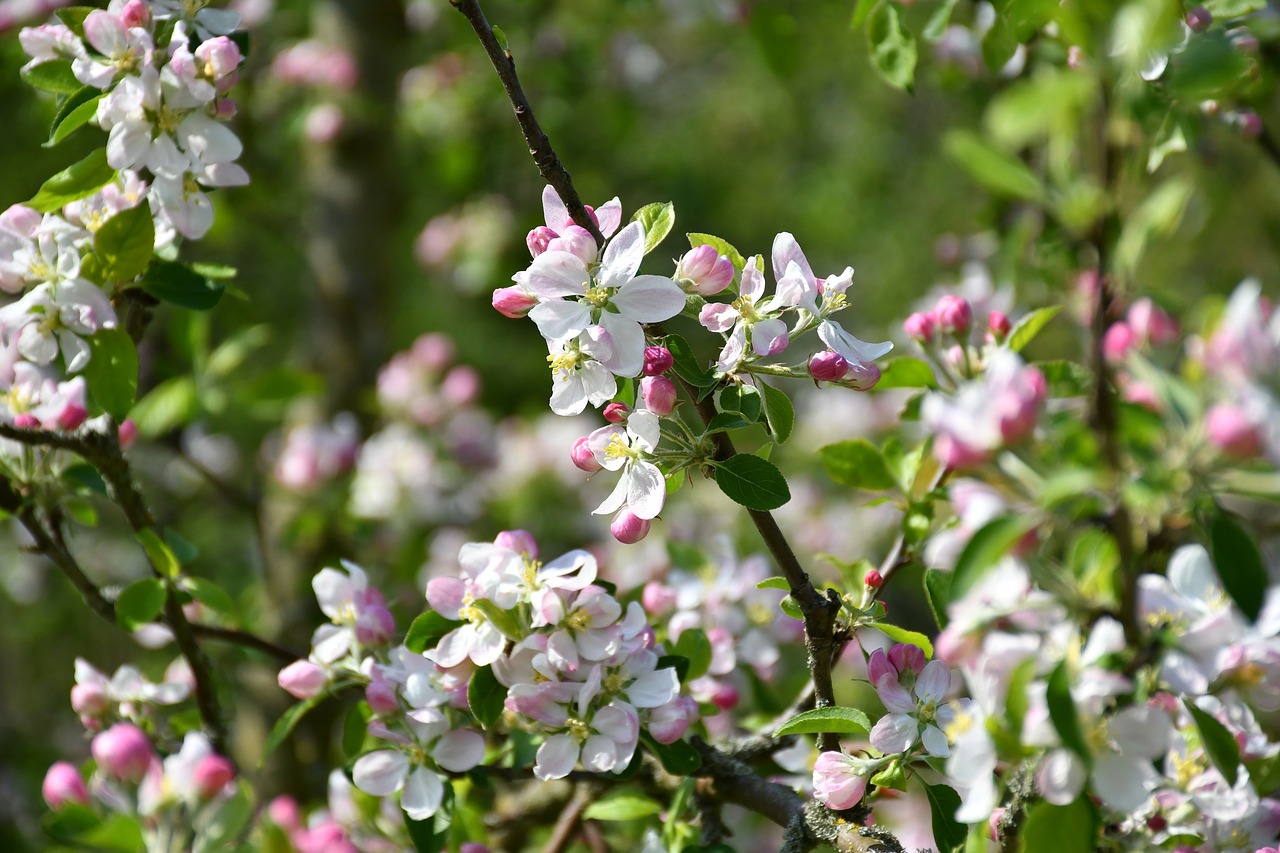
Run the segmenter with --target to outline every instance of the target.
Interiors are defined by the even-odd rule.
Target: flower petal
[[[647,520],[654,518],[661,512],[665,501],[666,487],[665,479],[660,470],[652,463],[641,461],[634,464],[627,479],[628,483],[627,500],[628,507],[637,517]]]
[[[658,322],[666,320],[680,313],[685,308],[686,300],[684,292],[670,278],[654,275],[642,275],[628,281],[614,296],[611,301],[623,315],[642,323]]]
[[[632,279],[637,271],[644,256],[645,234],[643,226],[638,222],[631,222],[612,239],[605,250],[600,270],[597,275],[597,284],[607,288],[619,288]]]
[[[584,304],[574,301],[553,299],[541,302],[532,309],[528,315],[536,324],[540,333],[547,341],[562,341],[579,335],[591,322],[590,309]]]
[[[541,780],[559,779],[568,775],[577,763],[579,755],[579,745],[573,737],[561,734],[549,737],[538,749],[534,769],[535,776]]]
[[[580,296],[585,293],[590,276],[583,261],[572,253],[556,251],[547,251],[533,260],[522,283],[535,294],[545,299],[558,298],[568,296]]]
[[[473,768],[483,760],[485,751],[485,739],[481,734],[473,730],[464,728],[452,731],[441,737],[431,751],[432,757],[441,768],[456,772],[464,772]]]
[[[434,815],[442,803],[444,792],[443,784],[436,773],[424,767],[418,767],[409,776],[401,796],[401,806],[410,819],[417,820],[424,820]]]
[[[408,773],[409,761],[405,755],[395,750],[379,750],[360,757],[353,766],[352,777],[357,788],[373,796],[388,796],[400,787]]]

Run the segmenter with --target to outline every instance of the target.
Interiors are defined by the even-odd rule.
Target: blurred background
[[[206,240],[183,247],[186,258],[233,265],[239,272],[223,302],[206,314],[160,306],[143,349],[135,469],[158,515],[192,550],[192,572],[217,579],[233,600],[228,613],[209,615],[305,649],[318,616],[308,587],[311,574],[340,555],[360,561],[390,593],[403,624],[420,610],[423,577],[453,558],[460,543],[514,526],[534,531],[547,555],[608,539],[607,521],[588,514],[607,486],[588,486],[566,458],[570,444],[600,421],[551,417],[544,344],[531,323],[505,319],[489,306],[490,293],[529,263],[523,234],[541,223],[541,186],[499,83],[466,22],[443,0],[237,0],[252,46],[235,98],[251,186],[216,192],[217,221]],[[1068,254],[1027,251],[1037,221],[1013,203],[991,199],[949,158],[940,140],[951,129],[981,130],[986,106],[1024,67],[992,73],[981,62],[975,4],[959,3],[953,23],[919,67],[913,95],[889,87],[869,68],[865,38],[848,26],[852,3],[746,0],[491,0],[485,10],[505,35],[538,118],[589,205],[620,196],[626,216],[649,201],[673,201],[677,227],[646,261],[645,272],[669,273],[689,231],[717,233],[745,253],[766,253],[777,231],[794,232],[819,274],[856,267],[845,324],[865,340],[901,339],[900,322],[925,295],[943,285],[1033,308],[1069,294],[1077,273]],[[68,585],[10,535],[0,551],[0,850],[39,849],[40,780],[50,761],[87,754],[81,727],[67,704],[74,658],[86,654],[105,672],[139,656],[133,640],[91,616]],[[1176,226],[1145,257],[1134,280],[1173,309],[1257,275],[1265,292],[1279,293],[1280,172],[1257,145],[1222,123],[1206,122],[1190,156],[1172,158],[1164,169],[1193,178],[1197,191]],[[20,82],[17,26],[38,4],[9,2],[0,12],[1,207],[30,197],[46,178],[102,142],[92,127],[54,148],[42,148],[55,105]],[[882,556],[897,525],[892,513],[857,509],[818,475],[792,483],[796,498],[781,514],[807,561],[824,566]],[[797,402],[804,427],[791,442],[798,450],[877,430],[902,406],[899,394],[839,392]],[[240,649],[209,648],[253,703],[235,707],[238,757],[249,764],[285,700],[271,663]],[[267,768],[263,790],[323,795],[323,756],[340,709],[315,714]],[[71,544],[101,585],[118,588],[145,571],[108,503],[96,499],[96,526],[77,528]],[[700,484],[667,512],[665,532],[709,548],[704,532],[733,518],[718,493]],[[609,579],[633,589],[672,559],[660,542],[622,551],[601,545]],[[903,583],[888,603],[903,626],[925,627],[928,616],[915,584]],[[142,657],[156,679],[173,655],[161,649]],[[1265,123],[1273,80],[1262,79],[1255,93]],[[760,550],[748,530],[729,546],[744,554]],[[916,30],[936,4],[921,3],[907,13]],[[1042,347],[1070,346],[1048,334]]]

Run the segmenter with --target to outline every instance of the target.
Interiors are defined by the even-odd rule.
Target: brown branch
[[[588,784],[579,784],[570,800],[565,806],[559,818],[553,827],[552,832],[542,848],[542,853],[563,853],[569,846],[576,835],[584,812],[596,796]]]
[[[548,137],[538,123],[516,73],[514,57],[500,43],[477,0],[450,0],[451,4],[466,17],[488,55],[508,97],[534,162],[542,176],[564,202],[573,221],[591,234],[599,246],[604,246],[605,239],[585,208],[566,169],[555,152]]]
[[[219,641],[256,650],[287,664],[305,657],[304,653],[276,643],[244,630],[220,627],[197,623],[191,623],[192,632],[197,637]]]

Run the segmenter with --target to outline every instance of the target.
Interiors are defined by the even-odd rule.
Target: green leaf
[[[95,7],[89,6],[72,6],[56,10],[55,15],[80,38],[84,40],[84,21],[91,12],[95,11]]]
[[[168,544],[163,541],[153,528],[145,528],[137,533],[137,538],[143,547],[153,567],[164,577],[176,578],[180,572],[181,566]]]
[[[304,715],[326,698],[322,695],[301,701],[287,709],[275,723],[263,747],[259,767],[265,764],[266,759],[289,735]]]
[[[111,282],[130,281],[145,271],[152,256],[155,238],[153,217],[148,202],[144,200],[136,206],[120,211],[105,221],[94,235],[94,251],[103,261],[104,281]]]
[[[690,232],[686,234],[692,249],[702,245],[710,245],[720,255],[727,257],[735,268],[735,278],[741,274],[746,262],[744,256],[731,244],[719,237],[704,233]]]
[[[645,254],[649,253],[670,233],[675,221],[674,209],[671,202],[659,203],[655,202],[644,206],[635,212],[631,221],[639,221],[643,226],[645,233]]]
[[[128,416],[137,427],[139,435],[145,438],[157,438],[189,423],[200,411],[195,381],[191,376],[178,376],[157,385],[133,407]]]
[[[436,611],[429,610],[416,617],[411,624],[404,639],[404,644],[412,653],[419,654],[433,646],[448,633],[464,624],[462,621],[448,619]]]
[[[676,670],[678,680],[682,683],[687,682],[690,665],[689,658],[682,656],[669,654],[659,657],[655,669],[672,668]]]
[[[1092,766],[1092,755],[1085,740],[1070,691],[1069,675],[1067,669],[1067,661],[1061,661],[1053,671],[1047,681],[1046,700],[1051,720],[1064,746],[1076,753],[1087,766]]]
[[[151,266],[141,283],[144,289],[157,298],[192,310],[205,311],[214,308],[221,299],[226,288],[224,283],[209,278],[180,263],[156,260]]]
[[[917,50],[914,38],[904,25],[897,4],[884,2],[877,6],[870,16],[867,25],[867,35],[870,48],[872,65],[884,80],[893,86],[908,92],[913,91],[914,73],[917,60]]]
[[[1267,7],[1267,0],[1204,0],[1202,5],[1212,14],[1215,19],[1226,19],[1244,16],[1260,10]]]
[[[1056,806],[1046,802],[1036,802],[1029,806],[1025,822],[1019,834],[1019,850],[1028,853],[1093,853],[1097,847],[1097,830],[1095,812],[1086,795],[1082,795],[1066,806]]]
[[[779,576],[774,576],[761,581],[756,585],[758,589],[776,589],[789,592],[790,588],[788,581],[784,578]]]
[[[717,485],[726,496],[749,509],[764,511],[776,509],[787,503],[791,497],[790,490],[784,477],[777,467],[770,462],[758,456],[740,453],[723,462],[715,464],[714,474]]]
[[[73,843],[79,848],[92,850],[98,853],[136,853],[146,847],[141,827],[136,817],[128,814],[118,813],[108,815],[101,823],[79,834]]]
[[[1003,516],[990,521],[976,532],[965,545],[956,563],[949,593],[952,601],[963,597],[1018,543],[1032,526],[1032,521],[1022,516]]]
[[[94,87],[84,86],[63,100],[51,124],[49,138],[42,147],[52,147],[58,144],[89,121],[95,118],[99,101],[104,97],[104,93]]]
[[[88,500],[74,495],[63,498],[61,507],[70,517],[84,526],[95,527],[98,521],[98,516],[94,507]]]
[[[794,406],[786,393],[763,382],[760,387],[763,393],[764,411],[770,432],[779,444],[785,443],[792,433],[795,417]]]
[[[588,820],[617,821],[637,820],[657,814],[662,811],[662,805],[655,801],[639,793],[628,791],[618,791],[590,804],[583,813],[583,818]]]
[[[482,598],[474,601],[471,605],[481,612],[490,623],[494,625],[507,639],[517,642],[523,640],[523,631],[513,612],[499,608],[492,600]]]
[[[490,666],[477,668],[468,685],[467,696],[471,712],[485,729],[491,728],[502,716],[508,689],[497,680]]]
[[[98,148],[82,159],[46,180],[36,195],[24,204],[40,212],[52,212],[71,202],[90,196],[115,179],[116,171],[107,164],[105,148]]]
[[[868,18],[881,0],[856,0],[851,20],[851,29],[856,30],[861,29],[866,22]]]
[[[138,367],[138,358],[136,349],[128,334],[121,328],[104,329],[85,339],[91,349],[91,358],[83,372],[89,391],[97,405],[109,413],[117,421],[122,421],[133,405],[137,387]]]
[[[1235,787],[1241,756],[1238,743],[1228,729],[1212,715],[1199,708],[1190,697],[1184,697],[1183,702],[1194,720],[1201,737],[1203,747],[1213,764],[1220,772],[1229,785]]]
[[[157,578],[145,578],[128,585],[115,600],[116,621],[127,631],[132,631],[155,620],[163,609],[166,598],[166,592],[163,582]]]
[[[839,484],[853,488],[880,491],[896,488],[898,483],[879,448],[866,439],[850,439],[820,448],[819,454],[825,468],[831,478]]]
[[[954,815],[961,805],[960,797],[954,789],[945,784],[933,785],[925,784],[925,791],[930,807],[933,834],[935,842],[943,853],[949,853],[965,843],[967,828],[955,820]]]
[[[716,381],[714,372],[700,362],[686,340],[676,334],[665,337],[664,344],[673,355],[673,368],[678,376],[691,385],[698,388],[705,388],[714,385]]]
[[[360,701],[353,704],[348,710],[343,723],[341,742],[343,754],[349,759],[357,757],[362,751],[368,732],[367,724],[372,717],[372,711],[366,701]]]
[[[803,613],[792,595],[788,594],[779,603],[780,608],[786,616],[799,620],[803,620]]]
[[[1020,159],[996,149],[970,131],[952,131],[944,139],[944,148],[947,154],[966,170],[976,181],[994,192],[1028,200],[1040,200],[1043,195],[1043,188],[1039,179]]]
[[[193,598],[202,604],[220,613],[229,614],[235,610],[234,602],[228,593],[212,581],[204,578],[188,576],[182,579],[181,587],[191,594]]]
[[[1037,659],[1032,655],[1015,666],[1010,676],[1005,705],[1006,717],[1014,731],[1020,731],[1028,709],[1029,701],[1028,688],[1036,677]]]
[[[1224,30],[1219,29],[1198,35],[1188,40],[1184,49],[1171,56],[1169,66],[1162,82],[1175,97],[1196,100],[1219,98],[1229,95],[1234,85],[1257,67],[1255,60],[1237,48]]]
[[[762,413],[762,404],[759,392],[751,386],[730,385],[721,390],[719,397],[719,407],[722,412],[737,411],[747,420],[753,422],[758,422]]]
[[[1032,341],[1039,333],[1061,310],[1061,306],[1052,306],[1033,311],[1021,318],[1011,330],[1006,342],[1008,348],[1016,352],[1020,351]]]
[[[62,95],[71,95],[81,90],[84,85],[74,75],[71,60],[49,60],[21,70],[20,75],[24,82],[38,89]]]
[[[924,40],[931,42],[936,42],[942,37],[948,26],[959,0],[944,0],[940,7],[931,15],[922,33]]]
[[[68,803],[55,810],[46,812],[41,818],[41,828],[53,840],[61,843],[74,844],[79,836],[92,829],[101,825],[102,819],[90,809],[76,803]]]
[[[253,815],[253,800],[251,788],[242,780],[237,783],[235,794],[220,802],[212,812],[204,811],[198,813],[194,821],[196,840],[192,853],[222,853],[236,849],[235,842],[244,832]]]
[[[681,633],[677,642],[672,650],[674,654],[687,658],[690,663],[687,679],[696,679],[706,674],[709,668],[712,657],[712,646],[704,631],[699,628],[688,628]]]
[[[935,569],[926,569],[924,576],[924,583],[929,605],[939,629],[944,629],[948,623],[947,608],[951,599],[952,573]]]
[[[406,829],[416,853],[439,853],[446,849],[450,827],[452,823],[452,784],[446,784],[445,788],[447,805],[430,817],[420,820],[413,820],[406,812],[404,818]]]
[[[750,421],[746,420],[740,413],[736,412],[720,412],[715,415],[705,428],[705,433],[709,435],[719,432],[749,427],[755,425]]]
[[[667,772],[677,776],[689,776],[701,767],[701,759],[699,754],[688,742],[679,741],[669,744],[659,744],[647,730],[641,730],[640,737],[650,752],[654,754]]]
[[[495,39],[503,53],[510,55],[509,43],[504,31],[500,28],[494,25],[492,29]]]
[[[796,715],[779,727],[773,736],[777,737],[792,734],[828,733],[843,734],[861,734],[870,732],[872,725],[867,715],[860,710],[849,707],[828,706],[809,710]]]
[[[1226,591],[1236,603],[1251,622],[1256,620],[1261,610],[1268,585],[1268,575],[1259,547],[1251,534],[1228,513],[1217,507],[1208,526],[1214,565]]]
[[[933,647],[927,636],[921,633],[912,631],[887,623],[875,623],[872,627],[880,631],[896,642],[914,646],[922,650],[928,659],[933,658]]]
[[[876,387],[880,389],[909,387],[935,389],[937,385],[934,369],[922,359],[907,356],[895,359],[885,364],[881,372],[881,377]]]
[[[984,36],[981,45],[981,50],[984,62],[989,70],[997,73],[1004,68],[1016,51],[1019,43],[1014,29],[1003,16],[997,15],[990,28]]]

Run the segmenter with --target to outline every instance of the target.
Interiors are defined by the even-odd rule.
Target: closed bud
[[[856,362],[851,364],[843,380],[843,384],[859,391],[867,391],[874,387],[881,379],[881,370],[875,363]]]
[[[667,348],[660,346],[647,346],[644,351],[644,361],[643,372],[645,376],[658,376],[664,374],[672,367],[674,359],[671,353]]]
[[[1261,136],[1263,129],[1263,122],[1259,115],[1251,110],[1242,110],[1235,113],[1232,118],[1241,135],[1250,139],[1255,139]]]
[[[643,589],[641,599],[642,605],[648,614],[652,616],[660,617],[672,610],[675,606],[677,596],[674,589],[658,581],[650,581]]]
[[[705,296],[713,295],[726,289],[732,282],[735,271],[731,261],[725,256],[719,255],[712,246],[704,244],[693,248],[677,262],[676,279],[687,290]]]
[[[121,449],[126,449],[133,443],[137,436],[138,432],[136,423],[129,419],[125,419],[118,427],[118,441]]]
[[[1117,322],[1107,329],[1103,339],[1102,347],[1105,358],[1111,362],[1118,362],[1123,360],[1130,350],[1137,345],[1137,336],[1131,326],[1125,322]]]
[[[1248,458],[1256,456],[1261,452],[1263,446],[1262,437],[1257,425],[1242,408],[1231,404],[1221,403],[1214,406],[1206,415],[1206,430],[1211,443],[1229,455],[1241,458]]]
[[[1155,345],[1166,345],[1176,341],[1180,333],[1180,328],[1178,322],[1149,298],[1143,298],[1132,305],[1127,315],[1127,322],[1140,339],[1144,339]]]
[[[640,518],[628,509],[622,509],[614,518],[610,526],[610,531],[617,541],[623,544],[634,544],[644,539],[649,532],[651,525],[649,520]]]
[[[464,842],[459,849],[459,853],[491,853],[490,848],[483,844],[478,842]]]
[[[547,251],[560,251],[569,253],[574,255],[588,265],[595,262],[598,252],[598,247],[594,238],[589,231],[579,226],[571,224],[565,227],[563,231],[547,245]]]
[[[879,589],[883,584],[883,576],[877,569],[870,569],[864,576],[863,582],[865,586],[871,589]]]
[[[933,315],[941,331],[948,334],[963,335],[969,328],[973,320],[972,308],[967,300],[952,294],[946,294],[940,298],[933,311]]]
[[[223,791],[236,775],[234,766],[229,759],[220,755],[212,754],[206,756],[199,761],[193,771],[193,781],[197,792],[201,798],[206,800],[211,799]]]
[[[819,381],[838,381],[844,378],[850,367],[849,362],[837,352],[831,350],[816,353],[809,359],[808,370],[813,379]]]
[[[323,669],[309,660],[301,659],[285,667],[278,675],[278,685],[297,699],[307,699],[316,697],[323,693],[328,681],[327,675]]]
[[[603,412],[603,416],[607,422],[616,424],[623,423],[626,419],[630,411],[630,407],[626,404],[621,402],[611,402],[604,407]]]
[[[82,424],[87,416],[87,411],[85,407],[75,402],[68,402],[59,413],[57,417],[57,423],[59,427],[64,430],[73,430]]]
[[[1202,6],[1196,6],[1186,12],[1185,21],[1188,27],[1194,32],[1203,32],[1209,28],[1213,21],[1213,17],[1210,11]]]
[[[532,534],[524,530],[507,530],[499,533],[494,540],[495,545],[526,556],[529,560],[536,560],[539,552],[537,544]]]
[[[559,236],[555,231],[546,226],[539,226],[529,232],[526,239],[526,243],[532,257],[536,258],[546,251],[551,241]]]
[[[13,425],[18,428],[23,429],[31,429],[40,427],[40,421],[36,416],[28,412],[16,414],[13,420]]]
[[[988,323],[988,327],[997,340],[1001,341],[1008,336],[1012,329],[1012,324],[1008,317],[1002,312],[993,310],[989,314]]]
[[[126,28],[145,27],[149,25],[151,17],[149,8],[143,0],[129,0],[119,12],[119,18]]]
[[[492,306],[500,313],[510,318],[517,319],[526,316],[533,307],[538,304],[536,298],[518,285],[495,289],[492,295]]]
[[[298,829],[301,825],[301,812],[297,802],[293,797],[282,795],[274,798],[267,806],[267,814],[272,823],[284,829],[289,830]]]
[[[904,322],[904,330],[914,340],[920,343],[930,343],[933,339],[935,324],[933,317],[926,313],[920,312],[914,312]]]
[[[375,677],[365,688],[365,697],[372,711],[378,716],[385,717],[400,713],[400,706],[394,685],[380,677]]]
[[[50,766],[43,781],[42,794],[49,807],[56,810],[69,803],[74,803],[87,806],[89,802],[89,793],[79,772],[70,762],[60,761]]]
[[[385,645],[389,642],[395,631],[394,617],[384,605],[374,604],[361,610],[355,625],[355,633],[357,641],[363,646],[369,646],[373,647]]]
[[[588,437],[584,436],[576,441],[571,450],[570,454],[574,465],[581,470],[591,473],[601,470],[602,466],[591,449]]]
[[[83,716],[97,716],[103,714],[110,706],[109,700],[103,688],[97,684],[76,684],[71,691],[71,706],[76,713]]]
[[[152,744],[140,728],[128,723],[118,723],[107,730],[96,735],[91,744],[91,751],[99,767],[107,774],[121,780],[135,782],[141,781],[153,758]]]
[[[643,399],[648,410],[660,416],[668,416],[673,410],[678,398],[678,392],[674,383],[665,376],[647,376],[641,380],[640,386]]]
[[[218,80],[235,72],[242,58],[239,48],[234,41],[224,36],[218,36],[202,42],[197,48],[194,55],[199,64],[199,69],[202,75],[212,80]]]

